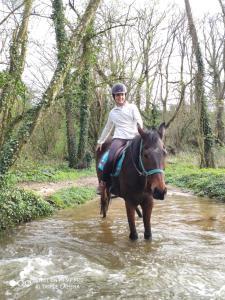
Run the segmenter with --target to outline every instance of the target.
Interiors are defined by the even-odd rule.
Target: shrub
[[[50,214],[55,210],[49,203],[33,193],[25,191],[21,189],[16,188],[7,184],[3,185],[5,186],[1,185],[0,192],[0,230],[8,228],[16,224],[29,221],[38,217],[45,216]]]

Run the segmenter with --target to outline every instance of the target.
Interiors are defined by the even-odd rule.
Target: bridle
[[[137,172],[140,176],[145,176],[145,177],[160,173],[164,173],[164,171],[163,170],[158,168],[156,169],[154,169],[146,170],[143,163],[142,159],[142,155],[143,144],[143,140],[141,139],[139,151],[139,165],[141,169],[140,171],[134,162],[133,155],[131,147],[132,143],[130,146],[132,162]]]

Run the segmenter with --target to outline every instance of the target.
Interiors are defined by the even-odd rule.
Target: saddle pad
[[[115,171],[111,174],[110,175],[115,177],[118,176],[121,170],[123,161],[125,156],[125,151],[123,151],[121,156],[119,158],[117,162],[116,163]],[[103,155],[98,165],[98,169],[102,171],[103,171],[105,165],[108,159],[109,154],[109,150],[107,150]]]

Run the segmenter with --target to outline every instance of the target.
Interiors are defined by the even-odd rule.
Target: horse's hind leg
[[[132,240],[136,240],[138,239],[138,235],[136,230],[135,221],[135,207],[130,204],[126,201],[125,202],[127,215],[128,223],[129,223],[130,233],[129,238]]]
[[[153,201],[152,197],[147,197],[141,204],[143,216],[143,221],[145,230],[144,233],[144,238],[148,240],[150,240],[152,239],[151,226],[151,216],[153,205]]]

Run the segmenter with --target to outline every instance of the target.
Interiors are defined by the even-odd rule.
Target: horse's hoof
[[[151,241],[152,240],[152,236],[151,233],[144,233],[144,239],[147,240]]]
[[[134,241],[138,239],[138,234],[136,233],[130,233],[129,237],[130,239],[130,240]]]

